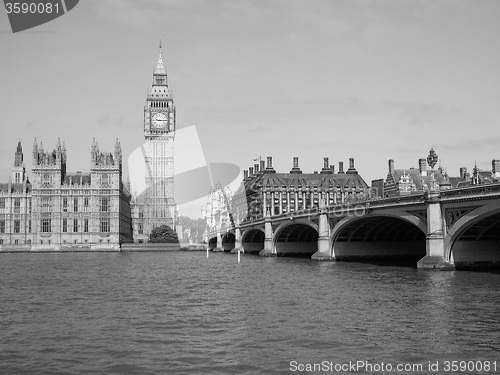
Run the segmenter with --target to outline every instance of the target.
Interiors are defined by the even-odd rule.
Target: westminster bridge
[[[209,249],[216,251],[255,253],[264,256],[301,256],[319,260],[358,261],[414,260],[418,269],[500,268],[500,184],[487,184],[447,190],[413,194],[381,199],[372,198],[346,204],[326,205],[322,199],[318,207],[285,214],[271,216],[269,210],[264,218],[246,221],[213,231],[206,236]]]

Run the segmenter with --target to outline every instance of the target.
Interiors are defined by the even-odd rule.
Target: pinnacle
[[[160,46],[160,50],[157,64],[155,69],[154,74],[166,75],[166,70],[165,68],[162,59],[161,48]]]

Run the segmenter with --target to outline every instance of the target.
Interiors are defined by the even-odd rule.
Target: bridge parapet
[[[500,184],[497,183],[493,184],[483,184],[471,186],[463,188],[458,188],[445,190],[440,192],[440,196],[443,201],[449,200],[466,199],[481,199],[481,197],[488,198],[492,196],[496,196],[500,195]]]

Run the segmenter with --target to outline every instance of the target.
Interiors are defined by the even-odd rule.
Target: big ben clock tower
[[[174,198],[174,139],[176,127],[175,110],[174,102],[167,81],[167,74],[162,59],[161,41],[160,50],[157,64],[153,74],[153,82],[144,107],[144,133],[145,137],[144,154],[146,165],[146,175],[143,213],[144,221],[144,234],[148,236],[152,229],[165,224],[174,229],[175,207]]]

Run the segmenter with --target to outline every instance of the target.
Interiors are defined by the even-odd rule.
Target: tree
[[[149,243],[179,243],[178,237],[176,232],[171,228],[167,225],[161,225],[161,226],[154,228],[151,232],[149,239]]]

